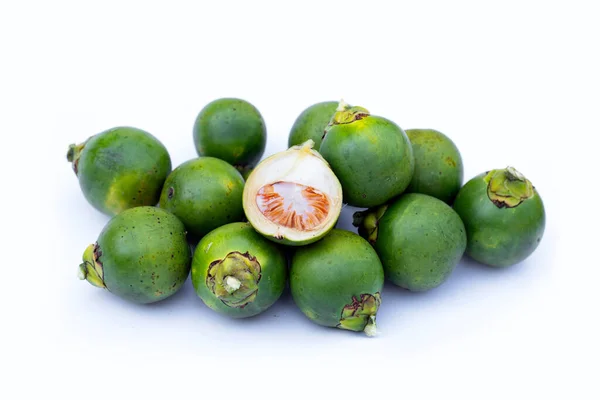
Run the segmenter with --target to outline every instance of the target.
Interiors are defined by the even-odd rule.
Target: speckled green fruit
[[[406,192],[426,194],[437,198],[451,205],[462,185],[463,179],[463,163],[459,150],[451,139],[439,131],[428,129],[412,129],[406,131],[412,146],[415,163],[414,174]]]
[[[359,226],[359,232],[372,243],[383,264],[387,279],[398,286],[413,291],[425,291],[437,287],[446,281],[460,260],[466,248],[467,240],[464,225],[457,213],[448,205],[440,200],[430,196],[421,194],[405,194],[390,204],[355,214],[354,223]]]
[[[296,119],[291,129],[288,140],[288,147],[304,143],[311,138],[314,142],[313,149],[318,151],[326,128],[336,111],[338,103],[333,101],[327,101],[314,104],[303,111]]]
[[[380,205],[401,194],[409,185],[414,169],[414,159],[411,145],[405,132],[393,122],[383,117],[373,116],[362,107],[351,107],[341,104],[329,125],[319,151],[328,162],[341,183],[343,190],[343,202],[358,207],[371,207]]]
[[[287,277],[287,262],[285,253],[282,249],[256,232],[249,223],[232,223],[218,228],[209,233],[199,242],[193,258],[191,272],[192,280],[196,293],[205,304],[213,310],[231,317],[238,318],[250,317],[265,311],[277,301],[284,289]]]
[[[245,218],[242,203],[242,196],[244,185],[244,181],[239,171],[225,161],[211,157],[201,157],[186,162],[175,168],[166,180],[160,198],[160,207],[170,211],[182,221],[190,233],[200,237],[220,226],[233,222],[241,221]]]
[[[265,151],[267,135],[265,123],[258,109],[245,100],[234,98],[222,98],[213,101],[204,107],[197,116],[193,129],[194,142],[197,152],[201,156],[207,156],[219,158],[233,165],[243,173],[257,164]]]
[[[153,206],[157,204],[163,184],[167,176],[171,171],[171,159],[166,149],[162,143],[148,132],[132,127],[117,127],[95,135],[79,145],[70,145],[67,157],[78,178],[80,187],[87,201],[95,208],[105,214],[113,216],[129,208],[140,206]]]
[[[541,197],[530,181],[512,167],[504,169],[492,170],[474,177],[462,187],[457,196],[453,206],[464,222],[468,239],[467,254],[475,260],[487,265],[497,267],[506,267],[523,261],[533,253],[542,239],[545,227],[545,208]]]
[[[356,331],[363,331],[370,336],[376,332],[375,319],[381,300],[381,293],[384,281],[384,272],[379,258],[368,242],[356,234],[345,230],[335,229],[321,240],[310,245],[296,248],[292,257],[290,276],[291,292],[295,303],[309,319],[320,325]]]
[[[79,270],[81,279],[85,279],[93,285],[104,289],[124,299],[137,303],[152,303],[165,299],[178,291],[186,280],[190,270],[191,252],[187,240],[184,226],[173,214],[155,207],[142,206],[129,209],[112,218],[100,233],[96,243],[89,246],[84,253],[83,260]]]

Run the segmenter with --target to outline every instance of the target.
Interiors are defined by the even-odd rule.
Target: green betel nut
[[[327,101],[314,104],[307,108],[298,116],[293,125],[289,134],[288,143],[288,147],[301,144],[310,139],[314,142],[314,149],[318,151],[326,128],[336,111],[338,103],[334,101]]]
[[[335,229],[321,240],[307,246],[296,248],[292,257],[290,276],[291,293],[295,303],[309,319],[320,325],[365,333],[371,337],[376,331],[376,315],[381,303],[381,295],[384,279],[384,272],[378,256],[366,240],[349,231]]]
[[[222,160],[211,157],[201,157],[186,162],[175,168],[166,180],[160,198],[160,207],[170,211],[182,221],[190,233],[200,237],[220,226],[233,222],[243,221],[244,213],[242,205],[242,197],[244,186],[244,181],[241,175],[233,166]]]
[[[465,250],[467,240],[464,225],[457,213],[447,204],[436,198],[421,194],[405,194],[388,205],[382,206],[362,212],[354,213],[354,224],[359,227],[359,233],[370,241],[380,258],[388,280],[401,287],[413,291],[423,291],[433,289],[446,281],[460,260]]]
[[[193,258],[191,272],[192,280],[196,293],[205,304],[214,311],[236,318],[251,317],[264,311],[274,304],[281,295],[285,286],[287,277],[287,260],[283,250],[256,232],[249,223],[232,223],[213,230],[199,242]]]
[[[543,237],[545,226],[545,209],[541,197],[530,181],[512,167],[488,171],[473,178],[463,186],[457,196],[453,206],[464,222],[468,238],[467,254],[477,261],[490,266],[503,267],[512,265],[524,260],[534,252]]]
[[[219,158],[233,165],[245,175],[257,164],[265,151],[267,135],[265,123],[258,109],[245,100],[234,98],[222,98],[213,101],[204,107],[197,116],[193,129],[194,142],[198,155]]]
[[[103,288],[120,297],[136,303],[152,303],[165,299],[178,291],[186,280],[190,270],[191,254],[183,224],[172,214],[159,208],[143,206],[129,209],[112,218],[103,229],[95,243],[86,248],[79,269],[80,278],[99,288]]]
[[[430,129],[412,129],[406,131],[412,146],[415,163],[414,174],[406,192],[411,193],[421,193],[435,197],[451,205],[462,185],[463,179],[463,162],[459,151],[453,141],[441,132]]]
[[[78,178],[80,187],[87,201],[95,208],[105,214],[113,216],[127,209],[140,206],[153,206],[157,204],[164,181],[171,170],[171,159],[164,145],[157,139],[149,133],[139,129],[130,127],[116,127],[93,136],[79,145],[71,145],[68,150],[67,158]]]
[[[363,107],[352,107],[342,102],[327,128],[319,151],[328,162],[341,183],[343,190],[343,202],[358,207],[371,207],[380,205],[401,194],[409,185],[414,169],[414,159],[411,145],[405,132],[393,122],[382,117],[372,115]]]

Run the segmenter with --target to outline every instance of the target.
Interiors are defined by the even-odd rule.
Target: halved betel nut
[[[287,245],[304,245],[317,241],[329,232],[335,225],[340,214],[342,206],[342,189],[339,181],[325,160],[312,147],[314,143],[311,139],[301,145],[293,146],[286,151],[275,154],[261,162],[249,176],[244,189],[243,203],[246,216],[255,229],[267,238]]]

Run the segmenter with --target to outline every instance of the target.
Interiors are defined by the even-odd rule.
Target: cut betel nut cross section
[[[249,176],[244,189],[243,199],[246,216],[255,229],[268,238],[288,244],[299,245],[311,243],[321,238],[333,228],[340,214],[342,205],[342,189],[339,181],[327,163],[318,152],[312,149],[314,142],[309,140],[301,145],[294,146],[285,151],[275,154],[261,162]]]

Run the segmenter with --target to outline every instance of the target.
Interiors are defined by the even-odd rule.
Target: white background
[[[2,2],[0,6],[0,125],[3,176],[0,267],[2,305],[0,397],[4,399],[36,398],[286,398],[302,395],[314,398],[538,398],[549,395],[572,399],[598,398],[598,278],[598,166],[594,139],[599,135],[599,16],[591,1],[418,2],[378,1],[309,1],[105,2]],[[464,260],[445,284],[427,293],[414,294],[386,285],[378,318],[381,334],[376,338],[315,326],[296,309],[288,293],[261,317],[234,321],[213,313],[196,297],[190,282],[175,297],[153,306],[134,306],[76,279],[77,266],[85,246],[94,241],[108,219],[86,204],[65,156],[69,144],[116,125],[132,125],[152,132],[167,146],[175,166],[195,156],[191,129],[197,113],[210,100],[228,96],[242,97],[257,106],[267,122],[268,144],[265,156],[286,148],[288,132],[298,113],[315,102],[342,99],[396,121],[402,128],[435,128],[449,135],[462,151],[466,180],[485,170],[513,165],[533,182],[545,201],[548,219],[546,233],[537,251],[525,262],[504,270],[492,270]],[[349,227],[350,208],[343,213],[344,226]]]

